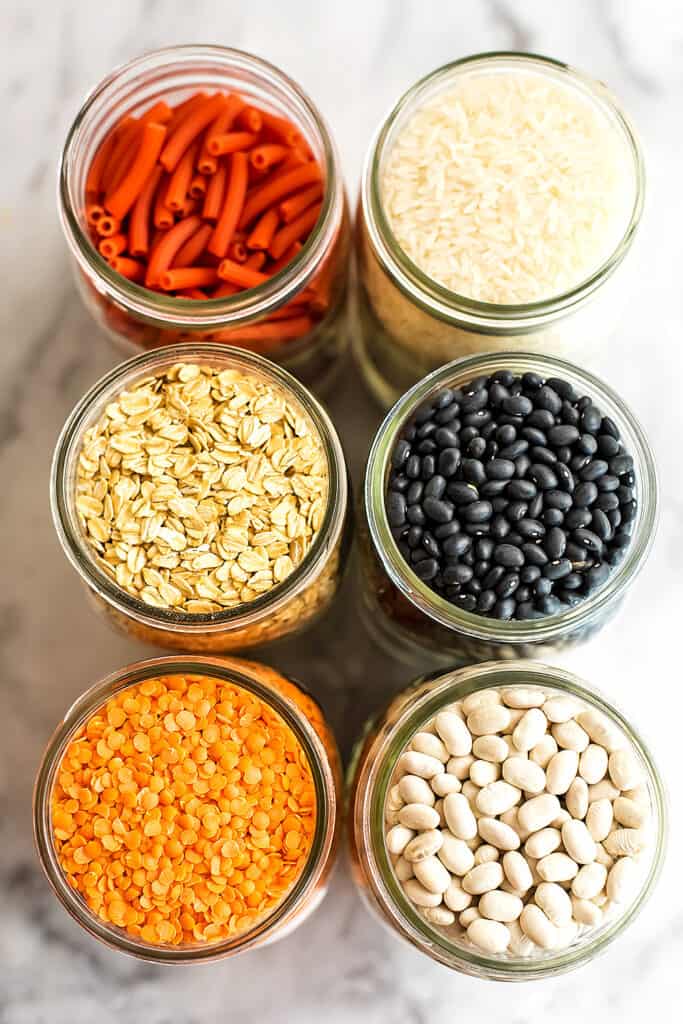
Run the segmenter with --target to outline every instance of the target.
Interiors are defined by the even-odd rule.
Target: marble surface
[[[683,942],[681,863],[680,737],[683,700],[678,660],[683,564],[683,478],[680,460],[683,303],[680,245],[683,229],[679,117],[683,100],[683,12],[677,0],[533,1],[345,0],[343,4],[265,0],[258,3],[152,0],[110,4],[9,0],[0,6],[2,129],[0,370],[0,531],[4,585],[0,605],[0,1023],[6,1024],[115,1024],[207,1024],[227,1020],[341,1024],[361,1018],[367,1024],[420,1024],[449,1018],[563,1024],[583,1019],[634,1022],[651,1014],[661,1021],[679,1019],[677,1001]],[[602,959],[565,978],[510,988],[457,976],[419,956],[369,918],[341,864],[324,905],[299,931],[276,946],[230,962],[185,971],[146,966],[96,946],[60,909],[39,872],[30,836],[31,784],[44,742],[69,702],[95,679],[147,652],[93,619],[77,580],[61,555],[50,521],[46,488],[52,447],[64,418],[81,393],[115,362],[115,354],[89,321],[75,293],[55,211],[55,167],[60,144],[84,93],[112,67],[150,47],[208,40],[252,50],[282,66],[308,89],[334,126],[352,195],[370,133],[396,96],[419,76],[454,57],[489,49],[533,49],[574,63],[611,84],[642,131],[647,154],[650,195],[640,243],[644,263],[614,347],[611,381],[640,414],[657,453],[664,501],[655,551],[620,616],[596,641],[562,659],[618,700],[650,741],[670,790],[672,826],[668,864],[655,896],[632,928]],[[313,632],[273,653],[272,662],[308,681],[329,713],[345,753],[366,716],[409,679],[408,670],[375,652],[354,609],[354,572],[333,615]],[[357,481],[378,415],[350,367],[332,403]]]

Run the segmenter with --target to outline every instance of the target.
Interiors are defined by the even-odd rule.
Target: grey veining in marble
[[[683,901],[680,877],[683,805],[676,787],[683,702],[679,657],[683,590],[683,480],[679,447],[683,430],[683,224],[681,138],[683,99],[683,10],[678,0],[517,0],[346,0],[342,3],[265,0],[252,4],[203,0],[128,0],[124,3],[4,0],[0,7],[2,186],[0,190],[0,361],[0,528],[3,576],[0,611],[0,1024],[213,1024],[219,1022],[413,1024],[451,1020],[538,1022],[680,1020],[679,984],[683,946]],[[91,616],[78,582],[62,556],[50,523],[46,486],[52,449],[63,419],[82,392],[115,363],[116,355],[93,326],[75,294],[55,212],[54,177],[59,146],[84,93],[113,66],[150,47],[206,40],[255,51],[284,68],[310,92],[328,118],[339,143],[352,196],[369,136],[394,99],[419,76],[450,59],[480,50],[523,48],[565,59],[610,84],[642,131],[648,161],[649,201],[641,237],[642,267],[615,344],[610,380],[640,414],[657,453],[663,493],[661,525],[654,553],[620,616],[597,640],[562,660],[615,697],[643,728],[671,791],[671,854],[657,893],[634,926],[602,959],[573,976],[510,988],[460,977],[432,964],[386,933],[366,914],[342,864],[323,907],[298,931],[280,944],[234,961],[183,972],[146,966],[100,948],[79,931],[54,900],[36,865],[30,833],[31,783],[45,740],[68,703],[94,680],[147,651],[113,634]],[[408,671],[373,649],[355,609],[353,570],[332,616],[315,631],[265,656],[303,679],[318,693],[346,753],[364,718],[410,677]],[[331,405],[357,481],[379,415],[349,368]]]

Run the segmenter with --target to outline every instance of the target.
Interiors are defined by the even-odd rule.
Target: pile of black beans
[[[386,513],[398,548],[415,573],[436,592],[463,610],[502,620],[524,620],[558,614],[581,602],[607,580],[629,543],[637,506],[632,456],[624,450],[617,425],[566,380],[502,371],[475,379],[466,386],[441,390],[412,416],[400,433],[393,452],[386,497]]]

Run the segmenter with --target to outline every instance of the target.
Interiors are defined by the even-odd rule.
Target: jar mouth
[[[365,512],[374,549],[392,583],[408,601],[429,618],[454,631],[470,637],[491,642],[519,644],[552,640],[563,634],[577,630],[618,599],[646,561],[655,536],[658,519],[658,484],[655,464],[643,429],[629,408],[605,382],[567,360],[528,353],[501,353],[465,357],[444,365],[424,378],[398,400],[385,417],[374,439],[367,465],[364,492]],[[507,368],[517,375],[534,371],[544,378],[555,377],[566,378],[577,390],[589,395],[603,414],[612,417],[619,428],[626,447],[634,459],[638,505],[633,531],[624,558],[612,571],[603,586],[574,607],[539,619],[500,621],[462,610],[436,593],[414,573],[399,551],[387,519],[385,497],[392,452],[400,431],[415,411],[432,394],[447,385],[461,386],[481,375],[490,374]]]
[[[306,93],[290,77],[270,63],[243,51],[219,46],[191,44],[151,51],[115,69],[88,94],[70,129],[61,154],[58,172],[58,206],[63,230],[71,250],[84,272],[96,274],[99,287],[113,300],[148,323],[190,329],[220,327],[260,317],[291,299],[307,285],[319,270],[342,215],[343,191],[339,186],[339,160],[327,125]],[[101,140],[118,117],[111,114],[122,103],[129,109],[144,108],[173,91],[179,93],[202,86],[221,88],[233,87],[258,99],[263,107],[296,119],[308,143],[316,150],[326,181],[319,218],[299,253],[265,283],[235,295],[198,301],[153,292],[119,275],[104,259],[90,241],[80,211],[84,208],[86,170]]]
[[[179,632],[204,633],[219,632],[227,627],[252,625],[284,606],[289,599],[315,579],[339,539],[343,526],[348,498],[348,482],[344,454],[338,435],[326,411],[313,395],[286,370],[257,354],[217,343],[179,343],[132,357],[109,372],[84,395],[66,420],[57,442],[51,468],[50,499],[53,522],[63,551],[86,585],[117,610],[151,626]],[[324,447],[328,466],[328,492],[325,513],[318,533],[302,561],[284,581],[250,601],[224,611],[205,614],[190,614],[151,606],[129,594],[108,577],[98,565],[84,535],[75,513],[73,472],[85,431],[110,400],[135,381],[181,362],[197,362],[219,367],[235,367],[275,384],[278,389],[292,396],[313,425]]]
[[[123,953],[148,961],[172,964],[210,961],[251,948],[264,941],[267,933],[290,916],[294,908],[312,896],[331,851],[337,810],[334,779],[323,744],[303,713],[297,711],[288,699],[250,673],[250,663],[236,659],[186,655],[162,657],[139,662],[113,673],[90,688],[71,705],[49,742],[38,771],[33,794],[33,821],[34,841],[41,865],[53,890],[67,912],[95,938]],[[208,675],[239,686],[254,694],[277,712],[292,731],[305,753],[313,778],[316,800],[316,823],[308,859],[293,887],[271,913],[247,931],[233,938],[181,946],[154,945],[132,936],[124,929],[101,920],[67,882],[56,853],[52,833],[51,799],[56,775],[71,738],[93,713],[115,693],[160,675],[181,675],[185,674]]]
[[[444,320],[456,319],[482,327],[505,326],[506,332],[522,333],[530,327],[580,305],[609,278],[623,260],[631,246],[643,212],[645,187],[645,169],[642,149],[634,127],[606,86],[567,64],[541,55],[509,51],[491,51],[456,60],[429,73],[404,93],[378,128],[368,151],[362,177],[361,198],[367,230],[384,268],[407,294]],[[380,178],[383,158],[403,117],[423,98],[439,91],[450,79],[457,80],[457,73],[480,69],[490,71],[505,66],[540,71],[570,85],[599,107],[603,113],[621,132],[633,159],[634,199],[631,213],[623,234],[613,253],[585,279],[566,291],[535,302],[512,304],[483,302],[450,290],[427,275],[405,252],[395,236],[384,210]]]
[[[512,663],[491,662],[418,679],[413,686],[427,682],[429,689],[411,702],[409,694],[394,726],[380,734],[368,753],[369,772],[360,801],[360,824],[366,837],[367,852],[377,893],[404,935],[442,963],[469,974],[481,974],[497,980],[528,980],[572,970],[602,952],[636,917],[653,891],[663,865],[668,837],[668,819],[666,795],[659,773],[648,748],[623,714],[602,695],[572,673],[537,662]],[[386,797],[398,757],[417,730],[425,726],[442,707],[477,690],[514,685],[537,686],[578,697],[607,716],[627,737],[645,768],[656,832],[647,875],[643,874],[640,889],[623,914],[594,929],[565,949],[541,954],[532,958],[508,955],[504,957],[481,953],[453,941],[426,921],[404,895],[387,854],[384,833],[384,810]]]

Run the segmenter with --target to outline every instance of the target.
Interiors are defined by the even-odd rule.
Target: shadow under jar
[[[569,362],[552,357],[529,354],[502,354],[465,357],[435,371],[405,394],[388,413],[373,441],[365,475],[363,516],[359,526],[363,596],[368,613],[365,620],[381,646],[410,664],[424,664],[426,658],[436,665],[466,664],[489,660],[537,657],[584,641],[601,629],[615,614],[648,555],[654,538],[658,515],[658,486],[653,454],[640,425],[622,399],[605,383]],[[386,498],[392,455],[402,430],[420,408],[445,387],[463,387],[472,380],[506,370],[516,375],[533,372],[545,380],[558,377],[572,385],[579,396],[588,396],[603,416],[610,417],[618,428],[625,449],[632,457],[637,507],[629,542],[622,560],[613,567],[605,582],[580,602],[559,612],[525,620],[504,621],[460,609],[419,578],[398,548],[387,517]]]
[[[660,873],[665,854],[667,830],[666,802],[662,782],[650,753],[635,730],[619,711],[572,673],[530,661],[523,664],[491,663],[418,679],[391,702],[385,711],[369,724],[353,755],[349,773],[350,787],[348,831],[354,878],[368,908],[389,928],[431,959],[462,973],[489,980],[524,981],[563,974],[586,963],[602,952],[631,924],[651,894]],[[482,953],[465,940],[464,929],[456,924],[445,928],[430,924],[405,894],[393,868],[385,840],[387,796],[393,782],[398,759],[417,732],[423,731],[440,711],[478,691],[514,688],[540,687],[550,697],[567,697],[605,715],[626,746],[630,746],[643,777],[649,814],[649,843],[639,859],[637,881],[616,914],[581,932],[564,948],[544,949],[535,944],[529,955]]]
[[[633,127],[607,88],[565,64],[543,57],[513,53],[492,53],[465,58],[436,70],[409,89],[380,126],[366,157],[356,221],[356,244],[359,258],[357,356],[368,386],[381,405],[388,407],[416,380],[445,362],[465,355],[514,349],[562,356],[599,367],[628,291],[628,262],[624,264],[638,228],[644,204],[645,174],[640,144]],[[460,87],[495,77],[531,75],[543,87],[560,87],[584,105],[602,127],[599,137],[610,137],[620,152],[616,177],[625,194],[623,220],[613,248],[598,265],[587,268],[584,278],[559,293],[515,304],[479,300],[457,292],[433,279],[409,256],[398,241],[383,201],[383,178],[395,147],[413,116],[425,106]],[[499,225],[502,239],[500,261],[519,248],[513,222]],[[430,203],[439,201],[429,193],[417,232],[420,241],[431,236]],[[455,166],[464,166],[457,199],[468,186],[467,160],[470,144],[465,137]],[[537,156],[532,144],[528,162],[508,194],[514,195]],[[525,217],[532,223],[531,205],[545,190],[541,187],[530,195]],[[436,125],[420,149],[440,143]],[[492,216],[489,199],[478,197],[484,214]],[[495,262],[483,274],[483,279],[497,277]],[[528,122],[515,145],[528,142]],[[502,170],[519,158],[517,151],[511,153]],[[453,211],[444,211],[441,224],[449,224]],[[498,258],[494,234],[490,254]],[[458,126],[461,120],[452,109],[449,115]],[[505,207],[505,193],[495,201]],[[551,166],[558,153],[547,154]],[[408,168],[405,175],[408,181],[414,169]],[[552,245],[552,232],[545,244]]]
[[[321,115],[305,93],[290,78],[270,64],[242,51],[212,46],[182,46],[151,52],[113,71],[87,98],[70,129],[62,154],[59,175],[59,209],[63,229],[72,256],[76,282],[85,305],[110,338],[128,354],[188,340],[226,342],[267,355],[314,388],[324,391],[339,367],[347,345],[346,303],[349,239],[349,219],[338,155]],[[324,192],[319,219],[300,252],[267,282],[231,296],[206,300],[179,298],[150,290],[118,274],[91,244],[86,217],[86,175],[99,145],[123,115],[142,113],[158,101],[178,104],[199,90],[235,91],[267,112],[286,117],[299,128],[323,171]],[[319,297],[310,304],[314,325],[306,334],[286,340],[268,339],[258,330],[287,305],[312,288]]]
[[[36,778],[33,803],[34,836],[41,865],[55,894],[69,914],[94,938],[121,952],[146,960],[166,964],[188,964],[220,959],[279,940],[300,925],[324,898],[337,851],[340,825],[341,764],[334,737],[318,704],[305,691],[275,670],[259,663],[237,659],[178,656],[141,661],[118,671],[93,686],[72,704],[49,742]],[[207,679],[233,687],[263,703],[292,734],[310,771],[315,797],[315,820],[307,859],[291,887],[268,914],[237,934],[216,941],[174,942],[150,942],[97,914],[67,879],[54,842],[53,800],[63,759],[88,722],[126,690],[160,678],[165,682],[187,676],[189,681]],[[91,787],[92,778],[83,785],[97,800],[98,792]]]
[[[213,653],[236,651],[277,640],[304,629],[327,611],[338,589],[351,537],[351,525],[348,513],[349,483],[341,442],[327,414],[308,390],[281,368],[260,356],[227,346],[205,343],[172,346],[129,359],[100,380],[79,402],[65,424],[55,450],[50,484],[53,521],[65,554],[85,584],[93,606],[114,628],[148,643],[172,649]],[[76,506],[79,460],[86,431],[99,422],[109,404],[138,382],[160,375],[179,364],[196,364],[220,371],[234,371],[269,386],[304,417],[321,444],[327,464],[326,498],[322,522],[307,552],[291,573],[281,582],[250,600],[222,611],[198,614],[150,605],[118,585],[113,573],[106,572],[86,534]]]

